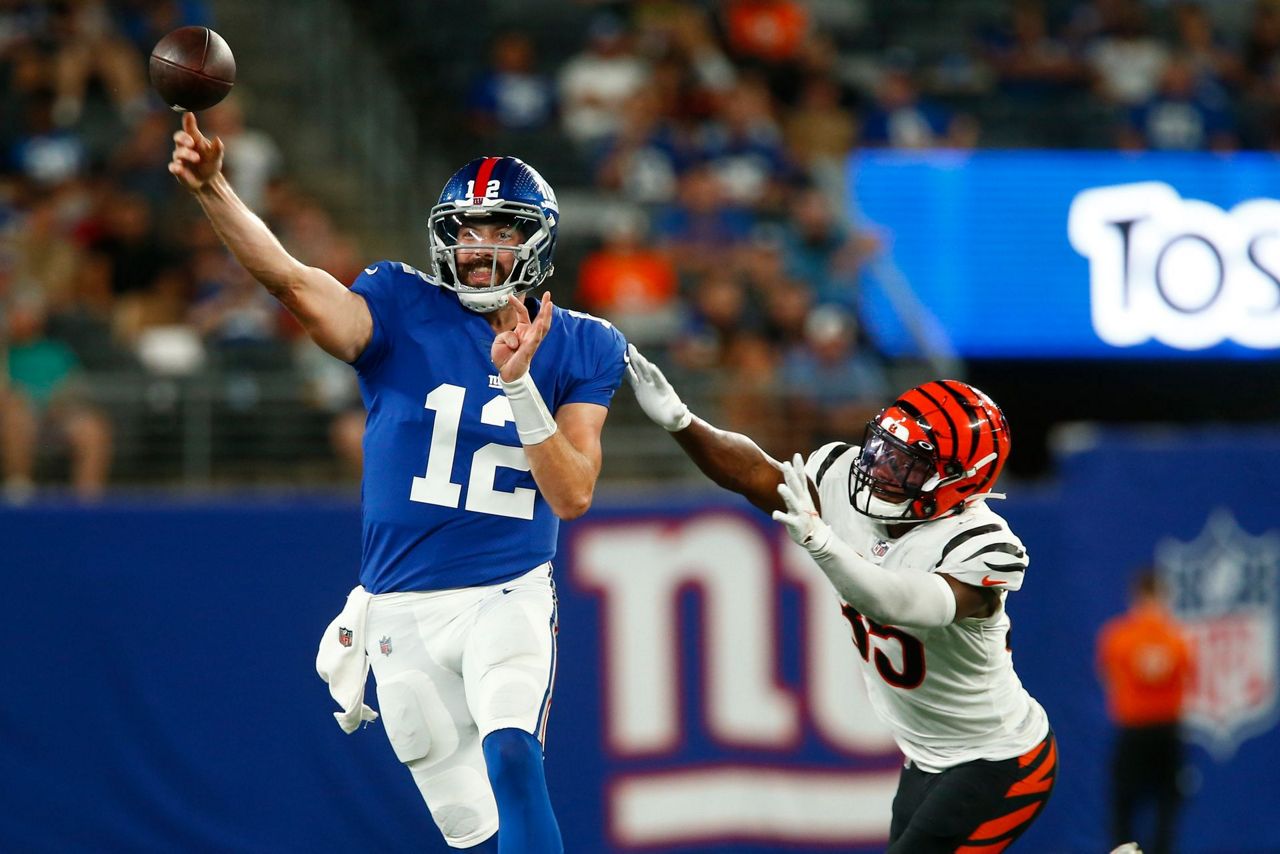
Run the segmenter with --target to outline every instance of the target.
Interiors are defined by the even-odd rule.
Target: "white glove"
[[[676,432],[687,428],[693,419],[687,405],[683,403],[660,369],[644,357],[634,345],[628,344],[628,379],[642,409],[650,419],[670,432]]]
[[[943,627],[954,620],[956,611],[955,597],[946,581],[939,575],[929,572],[892,573],[870,562],[837,536],[819,515],[812,501],[801,456],[797,453],[792,461],[783,464],[784,483],[778,485],[778,492],[787,507],[786,511],[775,511],[771,518],[785,525],[792,539],[807,550],[843,599],[867,616],[883,623],[922,627]]]
[[[812,500],[802,457],[797,452],[791,461],[782,463],[784,482],[778,485],[777,489],[787,508],[786,512],[779,510],[773,512],[772,518],[785,525],[793,541],[815,554],[825,551],[832,537],[831,528],[821,518]]]

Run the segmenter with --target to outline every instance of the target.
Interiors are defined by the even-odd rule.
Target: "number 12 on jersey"
[[[438,386],[427,395],[424,406],[435,413],[426,471],[423,476],[413,478],[410,496],[412,501],[457,509],[461,500],[462,485],[451,481],[466,391],[464,387],[445,383]],[[495,489],[496,472],[499,467],[528,472],[530,467],[522,447],[489,442],[472,455],[464,510],[529,520],[533,518],[536,491],[526,487],[516,487],[510,492]],[[499,394],[487,402],[482,409],[480,421],[484,424],[500,427],[514,420],[506,395]]]

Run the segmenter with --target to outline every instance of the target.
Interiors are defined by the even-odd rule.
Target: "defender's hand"
[[[497,335],[491,348],[491,358],[503,381],[510,382],[527,373],[534,354],[550,328],[554,312],[550,291],[543,294],[538,318],[532,321],[522,299],[515,296],[509,297],[509,303],[517,311],[517,324],[515,329]]]
[[[194,113],[188,112],[183,115],[183,129],[173,135],[175,145],[168,169],[186,189],[192,192],[200,191],[221,172],[224,149],[222,141],[218,138],[210,140],[201,134]]]
[[[654,422],[671,432],[683,430],[691,423],[692,417],[687,405],[683,403],[660,369],[644,357],[635,346],[629,344],[627,375],[636,397],[646,415]]]
[[[793,541],[814,553],[824,551],[833,534],[830,528],[820,517],[811,497],[802,457],[797,452],[791,461],[782,463],[784,482],[776,487],[787,508],[786,511],[774,511],[771,518],[785,525]]]

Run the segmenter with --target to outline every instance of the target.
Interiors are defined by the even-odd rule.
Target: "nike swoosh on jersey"
[[[378,271],[378,266],[374,265],[376,266],[365,268],[363,272],[367,275],[373,275]]]
[[[982,585],[987,587],[1005,584],[1007,583],[1006,581],[993,579],[989,576],[984,576],[981,582]]]

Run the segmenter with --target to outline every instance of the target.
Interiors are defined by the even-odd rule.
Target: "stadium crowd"
[[[527,157],[561,190],[591,190],[607,203],[590,240],[567,241],[557,258],[559,299],[608,318],[640,345],[688,371],[717,376],[726,422],[780,454],[842,436],[897,389],[861,308],[875,260],[891,238],[846,212],[843,160],[859,147],[1037,146],[1180,150],[1280,149],[1280,2],[1169,3],[1134,0],[1034,0],[910,5],[914,11],[971,9],[965,26],[925,38],[873,0],[723,0],[695,2],[572,3],[583,26],[567,35],[531,21],[495,32],[490,51],[446,97],[445,107],[468,132],[447,143],[462,160],[496,150]],[[112,456],[129,441],[142,448],[182,415],[173,406],[194,383],[212,384],[225,418],[255,417],[270,377],[293,390],[292,418],[303,418],[335,477],[358,468],[361,415],[349,371],[319,354],[278,306],[233,262],[165,169],[176,120],[146,85],[146,56],[159,36],[178,25],[215,23],[216,4],[194,0],[0,0],[0,358],[0,454],[5,496],[22,501],[41,472],[62,467],[81,497],[97,496],[112,477]],[[350,283],[366,260],[352,223],[337,224],[282,166],[287,159],[270,135],[247,124],[236,96],[201,116],[202,128],[227,142],[227,171],[237,190],[296,255]],[[175,464],[115,468],[125,483],[183,476]],[[424,97],[425,74],[403,74],[408,98]],[[263,435],[252,435],[230,453],[252,456]],[[273,446],[300,453],[288,433]]]

